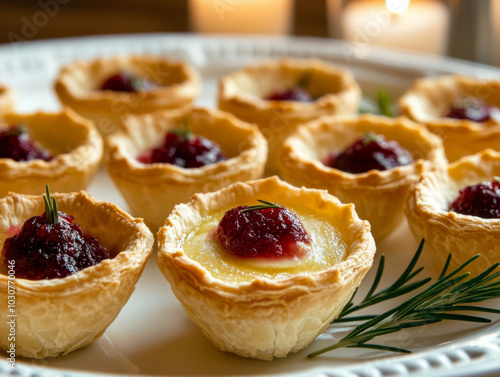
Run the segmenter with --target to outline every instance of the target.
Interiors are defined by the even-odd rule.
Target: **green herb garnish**
[[[298,87],[303,89],[307,89],[311,80],[312,75],[312,71],[311,71],[304,73],[300,78],[297,85]]]
[[[192,136],[191,127],[191,123],[189,119],[185,117],[183,128],[176,128],[168,132],[175,134],[180,138],[183,140],[189,140]]]
[[[58,214],[58,208],[57,203],[55,198],[51,197],[48,183],[46,186],[46,192],[43,196],[45,203],[45,211],[46,217],[48,224],[54,224],[58,223],[59,219]]]
[[[22,125],[9,127],[10,128],[5,131],[5,136],[19,136],[27,132],[27,128],[25,124],[20,124]]]
[[[377,100],[380,111],[381,114],[388,117],[394,117],[395,115],[392,109],[392,101],[390,96],[385,86],[380,86],[378,90],[377,96]]]
[[[257,210],[265,209],[270,208],[283,208],[283,207],[275,203],[270,202],[258,199],[257,201],[258,201],[264,204],[262,204],[251,206],[245,209],[243,209],[238,212],[242,213]]]
[[[344,318],[348,314],[383,301],[389,300],[415,290],[427,284],[432,279],[428,278],[411,283],[411,279],[421,272],[423,268],[414,269],[422,250],[424,243],[423,239],[415,255],[401,276],[388,288],[378,293],[374,294],[383,273],[384,258],[382,257],[372,286],[367,295],[360,304],[354,306],[351,299],[335,322],[365,321],[354,328],[350,333],[335,344],[309,354],[309,358],[343,347],[356,348],[364,348],[403,353],[411,353],[410,350],[378,344],[367,343],[376,337],[396,332],[406,328],[412,328],[448,320],[455,320],[480,323],[488,323],[492,321],[483,317],[451,313],[455,311],[471,311],[500,314],[500,310],[491,308],[474,306],[470,304],[500,297],[500,281],[494,281],[500,277],[500,271],[495,271],[500,263],[496,263],[475,277],[469,278],[470,272],[460,273],[464,268],[480,256],[473,256],[452,272],[447,273],[451,258],[450,254],[437,280],[399,305],[381,314]]]
[[[371,143],[374,142],[378,141],[379,137],[379,136],[374,133],[370,131],[365,134],[365,137],[363,141],[363,147],[365,147]]]
[[[500,182],[500,177],[496,176],[494,177],[494,181],[499,182]]]

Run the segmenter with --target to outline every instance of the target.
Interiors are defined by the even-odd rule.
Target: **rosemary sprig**
[[[58,214],[58,209],[57,202],[55,198],[51,197],[48,183],[46,186],[46,192],[43,196],[45,203],[45,211],[46,217],[48,224],[54,224],[58,223],[59,219]]]
[[[354,312],[390,299],[392,299],[413,291],[421,287],[429,282],[432,278],[427,278],[410,283],[410,281],[422,271],[423,267],[414,270],[423,249],[424,242],[423,239],[409,264],[398,279],[389,287],[375,294],[375,293],[384,271],[385,261],[385,255],[381,255],[374,280],[368,293],[358,305],[353,305],[353,300],[357,292],[357,289],[340,314],[332,323],[347,322],[351,322],[373,318],[375,315],[351,317],[346,317]]]
[[[183,128],[176,128],[170,131],[171,133],[175,134],[180,138],[183,140],[189,140],[192,136],[191,128],[190,124],[191,124],[190,120],[186,117],[184,120]]]
[[[394,117],[395,115],[392,109],[392,101],[390,96],[385,86],[380,86],[378,90],[377,96],[377,100],[380,111],[381,114],[388,117]]]
[[[306,89],[309,85],[310,81],[312,77],[312,71],[307,71],[309,72],[304,73],[300,78],[297,85],[299,88]]]
[[[365,137],[363,143],[363,147],[365,147],[371,143],[374,142],[378,141],[379,137],[378,135],[373,132],[369,131],[370,132],[366,132]]]
[[[249,207],[241,210],[238,212],[242,213],[251,211],[264,209],[271,208],[281,208],[283,207],[278,204],[267,201],[258,199],[257,201],[258,201],[264,204],[254,205]]]
[[[448,320],[455,320],[480,323],[490,323],[489,319],[477,316],[451,313],[455,311],[471,311],[500,314],[500,310],[496,309],[474,306],[469,304],[500,297],[500,281],[494,281],[500,277],[500,271],[496,271],[500,263],[496,263],[475,277],[469,278],[470,272],[461,273],[465,267],[475,260],[479,255],[472,257],[450,273],[447,272],[451,258],[449,255],[438,279],[432,284],[399,305],[381,314],[368,316],[351,317],[351,320],[362,320],[366,321],[357,326],[346,336],[337,343],[309,354],[309,358],[343,347],[356,348],[365,348],[411,354],[411,350],[401,348],[369,343],[375,337],[399,331],[406,328],[412,328]],[[414,290],[428,283],[431,279],[425,279],[411,283],[408,282],[423,270],[422,268],[414,269],[422,250],[423,245],[422,241],[415,255],[401,276],[388,288],[378,293],[374,294],[382,275],[384,259],[381,259],[373,284],[367,295],[359,305],[353,306],[352,298],[340,315],[343,316],[376,303],[394,298]],[[342,320],[336,322],[346,322],[347,318]]]
[[[5,132],[5,136],[19,136],[27,132],[27,128],[25,124],[19,124],[21,125],[11,127]]]

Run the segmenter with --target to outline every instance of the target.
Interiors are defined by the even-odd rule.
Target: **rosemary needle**
[[[474,256],[452,271],[447,273],[451,257],[450,254],[437,280],[402,303],[381,314],[345,318],[348,314],[383,301],[389,300],[422,287],[432,280],[428,278],[413,282],[409,282],[421,272],[422,268],[414,270],[415,266],[422,251],[424,240],[422,240],[411,262],[399,278],[388,288],[383,290],[378,293],[374,293],[382,277],[385,258],[381,257],[374,281],[366,297],[357,306],[352,303],[355,294],[344,308],[339,317],[333,322],[364,321],[338,342],[308,355],[309,358],[343,347],[356,348],[365,348],[411,354],[410,350],[378,344],[367,343],[376,337],[396,332],[406,328],[418,327],[447,320],[455,320],[482,323],[490,323],[490,319],[472,315],[451,313],[458,310],[464,312],[470,311],[500,314],[500,310],[475,306],[469,304],[500,297],[500,272],[496,270],[500,263],[496,263],[475,277],[470,277],[468,272],[462,272],[466,266],[473,262],[479,255]]]

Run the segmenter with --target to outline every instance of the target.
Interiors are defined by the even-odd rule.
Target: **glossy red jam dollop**
[[[50,161],[52,157],[49,152],[37,145],[29,136],[24,126],[20,125],[16,125],[0,130],[0,158],[9,158],[19,162],[24,161],[29,161],[39,159],[46,161]]]
[[[158,84],[146,78],[141,78],[126,72],[121,72],[107,78],[101,85],[100,90],[107,90],[119,92],[127,92],[131,93],[139,91],[150,91],[158,87]]]
[[[407,165],[413,163],[413,156],[396,141],[388,140],[382,135],[367,134],[362,138],[357,140],[339,153],[335,152],[328,155],[324,161],[325,165],[342,171],[356,174],[366,172],[372,170],[387,170],[399,166]]]
[[[59,222],[52,224],[48,223],[46,214],[28,219],[17,234],[5,240],[2,252],[5,261],[15,260],[15,277],[32,280],[62,278],[76,273],[88,267],[93,266],[110,257],[110,253],[93,236],[84,234],[79,225],[75,223],[73,217],[67,215],[63,212],[59,212]]]
[[[169,163],[184,168],[195,168],[216,163],[227,159],[218,144],[201,136],[195,136],[189,133],[187,134],[172,132],[166,133],[166,135],[162,146],[143,152],[137,157],[138,161],[145,164],[158,163]]]
[[[314,100],[310,94],[307,90],[301,87],[294,87],[296,88],[289,89],[284,91],[272,93],[264,98],[264,99],[272,101],[285,101],[308,102],[313,102]]]
[[[491,182],[483,182],[479,184],[466,187],[460,190],[457,198],[449,205],[449,211],[451,211],[466,215],[475,216],[483,218],[500,218],[500,181],[495,180]]]
[[[473,97],[467,97],[456,101],[445,115],[448,118],[468,120],[479,122],[483,122],[495,119],[500,121],[500,109],[489,105],[480,99]]]
[[[219,224],[216,231],[216,238],[230,254],[240,257],[247,258],[288,259],[297,259],[303,257],[305,253],[305,248],[301,247],[300,243],[309,245],[311,240],[297,216],[286,208],[276,205],[269,207],[265,205],[252,207],[246,206],[239,206],[226,212]]]

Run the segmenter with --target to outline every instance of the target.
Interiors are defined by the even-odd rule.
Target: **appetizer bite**
[[[438,77],[415,80],[414,86],[400,98],[399,105],[403,114],[413,120],[425,124],[429,130],[442,138],[447,158],[451,162],[455,161],[462,157],[480,152],[487,148],[500,150],[500,81],[496,81],[457,75]]]
[[[72,192],[85,189],[93,177],[102,157],[102,140],[92,123],[68,109],[60,113],[6,114],[0,117],[0,196],[5,196],[9,191],[27,194],[37,194],[45,184],[49,184],[54,192]]]
[[[297,128],[300,124],[324,115],[344,115],[356,113],[360,99],[361,91],[350,72],[317,60],[281,59],[283,60],[270,61],[247,67],[222,78],[220,82],[218,102],[220,109],[231,113],[245,121],[257,124],[269,143],[269,154],[266,169],[269,173],[277,173],[276,153],[285,138]]]
[[[166,58],[158,56],[117,56],[115,57],[99,58],[89,61],[81,61],[66,65],[61,69],[55,84],[55,90],[62,104],[71,108],[81,115],[95,122],[96,127],[102,135],[108,135],[120,128],[123,120],[127,115],[149,113],[157,110],[176,109],[190,106],[200,91],[200,81],[198,73],[191,67],[185,63],[172,61]]]
[[[466,268],[473,273],[480,273],[495,263],[500,262],[500,245],[498,241],[500,236],[500,153],[488,149],[475,155],[465,157],[451,164],[445,174],[426,173],[410,192],[405,210],[410,229],[417,239],[426,238],[425,250],[429,252],[437,267],[442,266],[450,253],[451,255],[450,269],[455,268],[477,254],[483,254],[474,263]]]
[[[341,311],[372,264],[375,246],[368,222],[358,219],[352,204],[343,205],[335,198],[323,191],[294,187],[273,177],[261,180],[235,184],[213,193],[195,195],[189,203],[176,206],[158,233],[159,248],[157,262],[175,294],[190,317],[219,349],[245,357],[269,360],[275,357],[284,357],[307,346]]]
[[[50,195],[47,185],[47,196],[31,196],[12,193],[0,200],[0,241],[2,248],[0,263],[0,297],[5,303],[0,312],[7,320],[0,323],[0,347],[7,352],[14,345],[16,355],[33,358],[55,357],[83,347],[98,339],[118,314],[129,298],[152,250],[153,236],[141,220],[134,219],[113,204],[98,201],[82,191],[77,193]],[[14,326],[15,343],[8,336]]]
[[[125,120],[124,129],[107,138],[106,165],[109,173],[134,215],[144,218],[149,227],[156,230],[162,225],[175,204],[187,202],[194,193],[215,191],[232,183],[260,178],[263,173],[267,152],[267,146],[264,138],[256,126],[245,123],[228,114],[220,111],[197,108],[186,111],[169,111],[140,116],[131,116]]]
[[[356,117],[324,117],[299,127],[295,133],[285,140],[278,161],[284,179],[298,187],[302,186],[313,188],[325,189],[345,203],[354,203],[359,217],[370,222],[374,238],[378,242],[385,238],[403,219],[403,205],[410,185],[418,180],[420,174],[429,170],[444,171],[446,163],[440,139],[427,131],[423,126],[402,118],[391,119],[387,117],[367,115]]]

